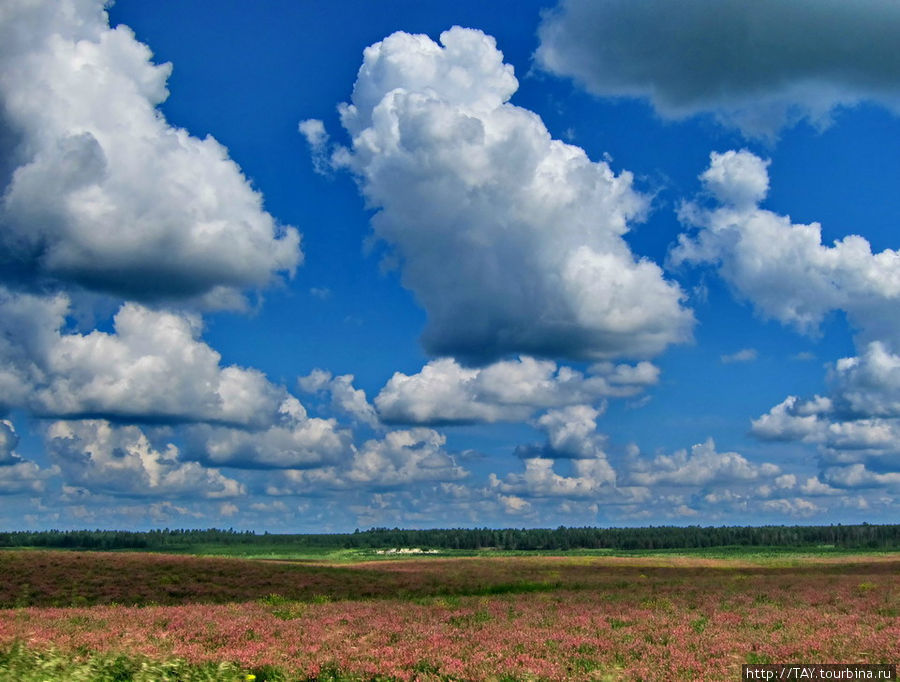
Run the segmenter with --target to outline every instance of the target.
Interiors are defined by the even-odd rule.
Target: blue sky
[[[213,526],[276,531],[340,531],[375,526],[413,527],[894,522],[897,518],[900,477],[900,263],[895,225],[900,209],[900,62],[894,44],[900,9],[888,0],[760,2],[604,2],[390,3],[119,1],[15,2],[1,14],[0,142],[0,525],[7,528]]]

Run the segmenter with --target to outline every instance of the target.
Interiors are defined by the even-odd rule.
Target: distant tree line
[[[734,527],[667,526],[634,528],[561,527],[554,529],[492,529],[488,528],[415,530],[379,528],[342,534],[257,534],[251,531],[208,529],[166,529],[137,532],[109,530],[61,530],[0,532],[0,547],[35,547],[110,550],[122,549],[169,550],[187,549],[200,544],[229,545],[275,545],[299,548],[334,548],[380,549],[406,547],[470,550],[493,548],[507,550],[619,549],[624,550],[709,548],[731,546],[754,547],[810,547],[829,544],[839,548],[900,549],[900,525],[838,525],[824,526],[756,526]]]

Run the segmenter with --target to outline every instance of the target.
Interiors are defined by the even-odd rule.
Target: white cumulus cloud
[[[442,358],[428,362],[419,373],[410,376],[397,371],[373,400],[382,419],[388,422],[426,424],[513,421],[527,419],[537,410],[581,403],[589,403],[605,397],[631,397],[657,382],[660,370],[647,360],[634,365],[605,362],[593,365],[586,374],[552,361],[523,356],[517,359],[499,361],[482,368],[468,368],[451,358]]]
[[[900,365],[900,358],[888,352],[881,343],[874,342],[867,346],[862,356],[839,359],[828,373],[829,394],[804,401],[792,395],[752,422],[752,433],[763,440],[797,441],[819,445],[823,466],[830,463],[859,464],[877,462],[880,467],[900,471],[900,377],[896,370]]]
[[[544,432],[548,438],[545,443],[516,447],[516,453],[523,461],[525,469],[523,473],[511,473],[502,478],[492,473],[490,479],[491,488],[499,493],[530,497],[588,498],[602,496],[607,498],[629,496],[630,490],[616,490],[617,475],[607,458],[604,448],[606,437],[596,430],[600,410],[587,405],[573,405],[548,411],[534,422],[535,427]],[[560,459],[569,461],[571,475],[560,474],[555,469]]]
[[[717,452],[714,440],[710,438],[703,443],[692,446],[689,452],[684,449],[676,451],[673,455],[659,455],[651,460],[633,460],[629,476],[631,481],[638,485],[649,486],[665,485],[684,486],[701,486],[713,483],[724,483],[747,482],[776,477],[780,472],[779,467],[771,463],[755,464],[736,452]]]
[[[867,417],[900,417],[900,356],[890,351],[885,343],[874,341],[866,346],[860,356],[845,358],[838,360],[829,376],[835,394],[834,399],[838,410],[853,415]]]
[[[596,432],[597,426],[597,418],[601,415],[601,411],[586,405],[574,405],[558,410],[550,410],[537,420],[537,426],[547,433],[549,446],[556,453],[574,458],[582,458],[595,457],[602,452]]]
[[[341,464],[306,470],[288,470],[283,473],[285,487],[273,485],[268,488],[269,494],[287,494],[317,491],[323,489],[386,489],[399,488],[422,482],[452,481],[466,478],[470,472],[457,464],[455,456],[445,450],[446,436],[430,428],[418,427],[413,429],[390,431],[381,438],[368,440],[359,447],[352,450]]]
[[[95,330],[85,334],[64,332],[70,302],[63,294],[50,298],[0,291],[0,387],[7,407],[24,407],[40,415],[74,417],[89,415],[122,420],[179,421],[210,421],[261,427],[271,423],[287,396],[286,390],[269,382],[260,370],[221,365],[221,355],[200,339],[201,325],[198,316],[150,309],[134,303],[125,303],[114,316],[114,333]]]
[[[214,465],[253,468],[308,468],[325,466],[343,460],[352,450],[352,436],[349,431],[339,428],[336,420],[309,417],[305,409],[296,398],[289,396],[281,405],[278,416],[268,428],[253,430],[233,428],[204,424],[191,426],[186,429],[189,446],[188,451],[192,457]]]
[[[150,50],[124,25],[111,30],[102,0],[10,0],[0,12],[0,124],[5,130],[0,169],[0,270],[8,283],[76,285],[138,300],[193,300],[210,306],[235,305],[242,289],[266,286],[278,272],[292,273],[302,259],[298,230],[278,224],[262,207],[262,198],[229,157],[226,149],[210,136],[200,140],[169,124],[156,107],[169,96],[165,85],[172,65],[154,65]]]
[[[116,426],[104,420],[55,421],[47,428],[46,441],[47,449],[68,483],[82,487],[94,493],[141,496],[199,496],[212,499],[233,497],[245,494],[242,484],[221,474],[218,469],[206,468],[196,462],[183,462],[178,448],[170,442],[162,450],[154,448],[147,436],[137,426]]]
[[[15,449],[19,442],[19,438],[11,421],[5,419],[0,421],[0,466],[5,466],[18,463],[22,461],[20,457],[15,453]]]
[[[608,498],[617,494],[615,487],[616,475],[604,457],[576,460],[572,462],[572,476],[561,475],[554,470],[557,460],[538,457],[523,459],[525,470],[521,473],[511,473],[501,478],[492,473],[489,478],[491,488],[502,494],[531,498],[559,497],[576,499],[583,498]]]
[[[0,494],[40,493],[45,490],[46,480],[59,476],[59,469],[54,467],[43,469],[33,462],[26,460],[21,460],[16,463],[0,466]]]
[[[623,238],[631,223],[644,217],[649,200],[634,190],[630,173],[615,174],[605,162],[592,162],[582,149],[553,139],[537,114],[508,102],[518,86],[511,66],[504,63],[493,38],[475,30],[456,27],[442,34],[438,45],[426,36],[398,32],[366,49],[350,103],[341,107],[341,122],[353,140],[350,148],[337,148],[331,162],[354,173],[368,202],[379,211],[371,220],[375,235],[396,252],[403,280],[429,315],[422,342],[429,353],[484,363],[512,353],[594,359],[650,356],[689,338],[694,316],[680,304],[684,296],[677,285],[666,280],[656,263],[634,257]],[[305,134],[322,139],[310,125]]]
[[[22,493],[39,493],[44,491],[47,480],[58,476],[60,470],[56,467],[43,469],[33,462],[24,459],[14,451],[20,439],[11,420],[2,419],[0,423],[0,495]]]
[[[822,413],[831,412],[831,401],[818,395],[811,401],[801,401],[795,396],[788,396],[785,400],[775,406],[767,413],[752,422],[752,430],[755,435],[766,440],[780,440],[784,441],[797,440],[816,442],[822,438],[824,425],[819,416]]]
[[[793,224],[789,218],[758,207],[768,188],[767,164],[748,151],[729,151],[722,154],[712,152],[710,168],[700,176],[704,185],[719,205],[709,208],[696,203],[685,204],[680,213],[681,221],[695,229],[692,234],[682,234],[669,257],[673,264],[689,263],[714,265],[738,296],[751,302],[759,313],[808,333],[815,333],[826,314],[834,310],[844,310],[862,342],[889,340],[900,346],[900,317],[895,314],[900,298],[900,252],[889,249],[873,254],[869,242],[859,235],[849,235],[829,246],[822,244],[820,224]]]
[[[834,310],[843,310],[856,333],[857,356],[840,359],[828,370],[828,395],[804,399],[791,395],[752,422],[752,433],[764,440],[804,442],[818,446],[820,470],[826,482],[841,481],[847,488],[863,480],[867,485],[888,485],[900,467],[900,359],[894,351],[900,344],[900,317],[896,314],[900,298],[900,251],[887,249],[874,254],[867,240],[857,235],[849,235],[829,246],[822,243],[820,224],[794,224],[789,218],[759,207],[768,189],[767,163],[747,151],[730,151],[723,154],[712,153],[710,168],[700,176],[706,190],[719,205],[710,207],[695,202],[682,206],[681,220],[696,229],[692,234],[682,234],[670,257],[674,265],[687,262],[712,264],[740,298],[748,299],[763,316],[774,318],[803,332],[816,334],[825,315]]]
[[[353,384],[354,378],[352,374],[333,376],[330,372],[320,369],[315,369],[309,375],[298,378],[298,384],[301,390],[310,393],[317,393],[322,392],[330,395],[332,407],[356,420],[376,429],[380,423],[374,407],[369,403],[364,390],[355,388]]]
[[[900,490],[900,471],[878,472],[870,470],[863,463],[857,463],[846,466],[836,467],[830,467],[824,470],[822,477],[829,485],[840,488],[875,488],[889,486]]]

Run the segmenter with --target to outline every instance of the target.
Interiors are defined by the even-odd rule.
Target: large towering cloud
[[[630,173],[614,174],[607,164],[591,162],[582,149],[551,138],[540,117],[507,101],[518,87],[511,65],[505,65],[493,39],[478,31],[456,27],[442,34],[440,45],[425,36],[397,33],[366,49],[350,103],[341,108],[342,123],[352,138],[352,148],[336,150],[332,161],[353,171],[368,202],[379,210],[371,222],[376,235],[397,251],[404,284],[412,290],[429,315],[422,341],[429,352],[481,363],[512,353],[579,358],[652,355],[690,336],[693,315],[682,307],[679,287],[665,280],[657,264],[634,257],[622,237],[647,208],[647,199],[634,190]],[[321,147],[321,135],[312,140]]]
[[[896,37],[900,31],[900,6],[892,0],[861,0],[851,3],[840,0],[716,0],[647,1],[614,0],[563,0],[557,8],[545,15],[539,31],[541,43],[536,56],[543,68],[560,75],[572,77],[593,93],[608,97],[647,97],[659,113],[672,119],[707,112],[753,136],[773,137],[781,126],[805,118],[818,125],[826,123],[833,108],[866,100],[878,102],[900,113],[900,55],[896,48]]]
[[[76,285],[139,300],[194,299],[213,306],[237,304],[240,289],[265,286],[278,271],[292,272],[302,258],[297,230],[281,226],[262,208],[262,199],[216,139],[191,137],[186,131],[169,125],[156,107],[167,97],[166,82],[172,65],[153,65],[150,52],[125,25],[110,29],[102,0],[13,0],[0,9],[0,179],[3,195],[0,211],[0,275],[7,283]]]

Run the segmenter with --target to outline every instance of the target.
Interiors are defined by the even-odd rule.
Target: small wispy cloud
[[[738,363],[743,363],[755,361],[758,357],[758,353],[756,349],[752,348],[745,348],[731,354],[724,354],[720,356],[721,362],[725,364]]]
[[[328,155],[329,143],[329,136],[322,121],[317,119],[308,119],[300,122],[298,126],[298,130],[304,137],[310,147],[314,171],[321,175],[327,175],[331,170],[331,163]]]

